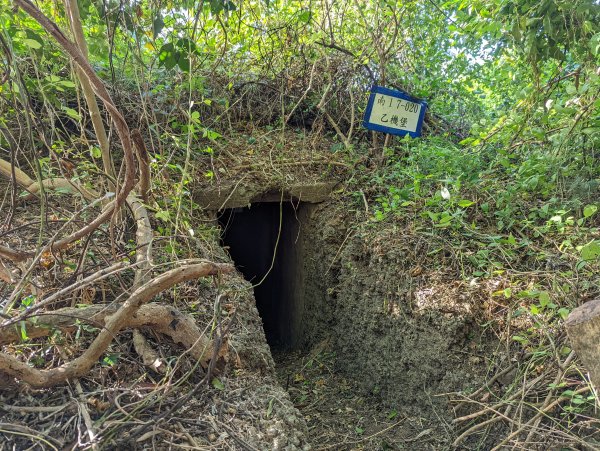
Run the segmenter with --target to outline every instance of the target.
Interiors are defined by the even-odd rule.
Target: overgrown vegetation
[[[319,0],[95,1],[38,2],[36,7],[68,36],[78,32],[72,17],[80,17],[92,74],[85,75],[74,55],[26,7],[30,0],[0,0],[0,173],[3,179],[0,249],[0,299],[3,329],[20,323],[19,335],[2,340],[7,355],[44,371],[70,360],[52,342],[34,350],[35,311],[76,307],[62,296],[47,302],[59,290],[81,293],[76,283],[94,273],[111,281],[112,289],[96,289],[87,304],[110,302],[148,278],[148,240],[136,243],[133,222],[122,205],[146,208],[145,225],[156,244],[155,279],[166,267],[196,256],[212,259],[216,231],[207,225],[194,199],[194,191],[240,178],[275,179],[281,187],[294,175],[344,179],[341,196],[357,227],[374,235],[397,225],[431,242],[426,269],[467,284],[493,285],[482,316],[485,327],[507,342],[505,352],[519,353],[519,369],[509,387],[493,391],[482,402],[481,391],[460,395],[459,401],[484,409],[457,419],[470,425],[457,432],[455,446],[502,421],[509,427],[496,445],[527,446],[546,437],[590,447],[597,446],[597,438],[585,439],[597,425],[594,412],[598,402],[566,341],[562,323],[573,308],[600,295],[600,242],[598,212],[600,121],[600,6],[592,0],[362,1]],[[370,133],[360,126],[369,90],[373,84],[388,86],[427,100],[429,107],[421,140]],[[135,162],[139,181],[150,168],[150,191],[137,184],[137,200],[131,200]],[[94,123],[87,82],[102,104],[100,124]],[[103,215],[104,219],[74,239],[76,232]],[[115,216],[106,208],[116,190]],[[83,54],[82,42],[68,37]],[[77,324],[78,333],[96,334]],[[100,137],[100,128],[106,129],[107,142]],[[490,357],[490,379],[496,369]],[[525,318],[517,328],[512,318]],[[84,347],[77,338],[70,345]]]

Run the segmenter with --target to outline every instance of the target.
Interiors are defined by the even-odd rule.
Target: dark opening
[[[271,348],[288,349],[296,346],[299,338],[300,319],[302,314],[302,272],[300,262],[301,257],[300,222],[298,214],[304,205],[300,204],[267,202],[251,204],[248,208],[239,208],[223,210],[219,216],[219,223],[222,229],[222,244],[226,246],[236,266],[248,281],[255,285],[254,292],[258,310],[263,322],[266,338]]]

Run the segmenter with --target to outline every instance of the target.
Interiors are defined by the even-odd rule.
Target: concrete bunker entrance
[[[306,222],[311,205],[307,203],[286,201],[288,202],[262,202],[252,203],[248,207],[224,209],[219,212],[219,224],[222,230],[221,238],[223,246],[227,248],[236,266],[248,281],[253,284],[258,311],[262,319],[266,338],[272,350],[289,350],[297,348],[301,341],[304,297],[303,244],[303,226]]]

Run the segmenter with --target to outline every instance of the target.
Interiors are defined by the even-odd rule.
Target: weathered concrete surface
[[[312,203],[324,202],[328,198],[338,182],[322,182],[311,184],[294,184],[287,186],[269,186],[261,187],[245,185],[241,183],[237,184],[230,184],[219,187],[206,189],[199,189],[194,192],[194,199],[196,203],[204,209],[213,210],[220,210],[224,209],[245,207],[254,202],[278,202],[281,200],[287,201],[291,200]]]

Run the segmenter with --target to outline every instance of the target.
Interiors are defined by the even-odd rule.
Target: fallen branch
[[[133,344],[136,352],[142,359],[142,363],[147,367],[158,373],[163,374],[166,372],[165,367],[157,352],[152,348],[144,336],[138,329],[133,329]]]
[[[32,179],[23,171],[15,165],[14,169],[16,181],[19,185],[25,188],[30,186],[36,182],[36,181]],[[9,162],[5,160],[0,158],[0,173],[9,179],[12,179],[12,175],[13,165]]]
[[[539,410],[537,414],[528,421],[522,425],[494,447],[491,451],[498,451],[513,439],[517,437],[525,431],[532,428],[534,423],[541,417],[546,415],[562,402],[572,399],[572,396],[561,396],[550,403],[545,405],[542,409]],[[585,393],[591,390],[590,385],[579,389],[574,392],[573,396]]]
[[[30,194],[23,199],[27,200],[30,199],[40,191],[40,184],[46,189],[51,189],[55,190],[60,189],[64,190],[70,193],[79,193],[88,201],[96,199],[100,197],[99,193],[92,189],[85,188],[79,184],[67,179],[59,178],[43,179],[41,183],[35,182],[25,188]]]
[[[18,263],[27,260],[30,256],[27,252],[17,251],[8,247],[0,245],[0,256],[15,263]]]
[[[49,448],[56,451],[60,449],[64,449],[64,442],[58,440],[50,436],[43,433],[22,425],[7,423],[0,423],[0,434],[4,437],[11,435],[11,434],[28,438],[34,443],[39,442]]]
[[[465,438],[482,429],[488,427],[493,424],[501,420],[505,420],[509,419],[508,415],[509,415],[512,409],[513,405],[508,405],[503,413],[491,409],[496,415],[489,419],[479,423],[477,423],[466,430],[458,437],[454,441],[452,445],[457,448]]]
[[[77,401],[80,412],[84,420],[84,424],[86,425],[87,433],[91,445],[91,449],[94,451],[98,450],[98,446],[96,442],[97,434],[94,428],[90,413],[87,407],[87,401],[84,394],[83,389],[79,380],[75,380],[75,385],[78,396],[77,397]]]

